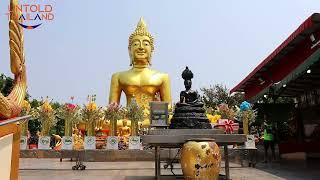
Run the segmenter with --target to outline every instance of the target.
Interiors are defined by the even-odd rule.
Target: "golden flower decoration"
[[[86,106],[86,107],[89,111],[93,111],[97,110],[97,104],[96,103],[92,101],[93,102],[89,102]]]
[[[220,118],[221,120],[221,115],[217,115],[216,113],[216,115],[206,114],[207,118],[209,119],[210,123],[216,123]]]
[[[44,112],[50,113],[54,110],[53,109],[48,100],[47,99],[41,107],[41,110]]]

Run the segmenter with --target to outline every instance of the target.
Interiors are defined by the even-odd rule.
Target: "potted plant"
[[[63,119],[65,121],[64,134],[66,136],[72,136],[72,134],[73,126],[80,122],[80,107],[75,104],[70,103],[66,103],[61,107],[57,109],[57,116],[59,119]]]
[[[101,107],[98,107],[96,103],[95,104],[96,96],[94,95],[92,96],[88,96],[88,102],[80,112],[80,114],[82,118],[82,120],[85,124],[86,132],[87,132],[87,136],[94,136],[95,134],[95,122],[102,118]]]
[[[24,99],[22,106],[22,110],[20,114],[20,116],[24,116],[29,115],[31,108],[31,106],[29,102],[25,100]],[[28,132],[28,121],[22,121],[24,122],[20,122],[21,132],[21,136],[27,136]]]
[[[137,136],[138,134],[138,128],[139,130],[138,123],[139,121],[143,121],[144,117],[144,109],[138,105],[135,99],[133,98],[129,104],[126,109],[126,116],[130,121],[131,119],[132,136]]]
[[[37,113],[34,113],[34,118],[39,120],[41,123],[41,130],[40,135],[43,136],[48,136],[49,134],[50,128],[56,125],[57,121],[56,117],[55,116],[55,111],[52,107],[48,100],[46,99],[43,104],[39,107],[37,109]]]
[[[54,126],[56,125],[57,121],[55,114],[55,112],[47,98],[42,105],[35,109],[32,109],[30,113],[32,115],[33,119],[39,121],[41,124],[41,128],[40,132],[37,132],[30,136],[29,143],[30,148],[35,148],[30,146],[38,141],[38,145],[42,145],[37,148],[45,149],[49,149],[50,147],[50,129]]]
[[[117,134],[117,120],[122,119],[123,119],[125,115],[125,111],[123,107],[122,107],[115,102],[110,104],[105,108],[104,112],[104,116],[106,120],[110,120],[111,132],[111,136],[116,136]]]

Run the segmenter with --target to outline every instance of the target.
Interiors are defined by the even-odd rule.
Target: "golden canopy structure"
[[[155,101],[158,94],[161,100],[169,103],[170,105],[171,101],[170,82],[168,74],[159,72],[150,68],[152,55],[154,48],[154,40],[150,32],[148,32],[146,24],[141,17],[140,20],[134,32],[130,35],[128,49],[130,57],[130,65],[132,68],[126,71],[114,73],[112,76],[109,98],[109,104],[114,102],[119,103],[120,101],[121,93],[124,92],[126,96],[128,105],[131,101],[134,97],[140,107],[149,108],[149,101]]]
[[[18,0],[10,0],[10,8],[11,14],[10,12],[9,29],[9,35],[10,55],[11,71],[14,75],[14,86],[10,94],[6,97],[0,93],[0,120],[9,119],[17,116],[20,114],[22,105],[25,98],[27,85],[26,78],[26,71],[24,51],[24,42],[23,31],[19,23],[18,17],[22,14],[15,8],[18,4]]]

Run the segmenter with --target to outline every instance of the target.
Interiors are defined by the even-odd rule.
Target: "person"
[[[267,163],[268,157],[268,151],[269,147],[271,148],[272,156],[272,160],[275,160],[275,148],[274,137],[275,139],[274,132],[274,128],[270,120],[267,115],[264,115],[264,132],[263,136],[264,152],[264,163]]]

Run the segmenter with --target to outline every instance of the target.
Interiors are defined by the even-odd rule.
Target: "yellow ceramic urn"
[[[211,141],[197,141],[191,140],[186,142],[183,146],[181,154],[181,165],[183,173],[185,179],[190,180],[217,180],[219,176],[221,158],[220,151],[218,146],[215,142]]]

